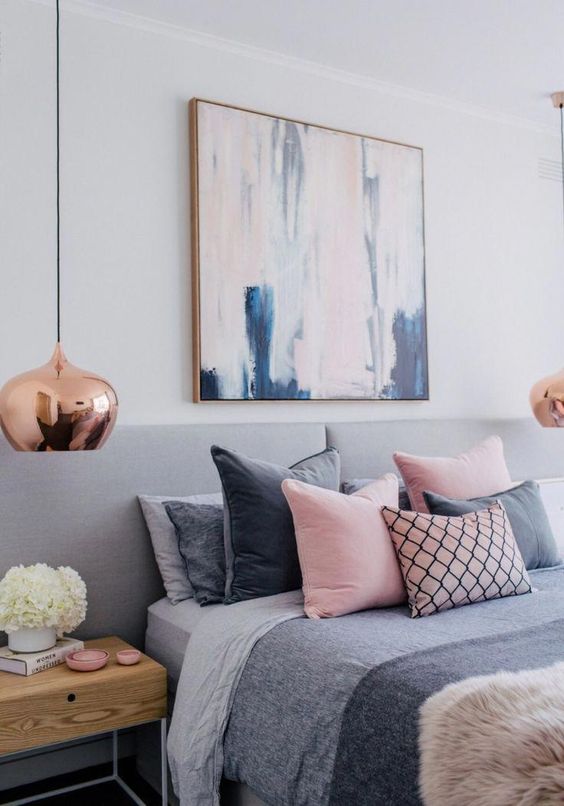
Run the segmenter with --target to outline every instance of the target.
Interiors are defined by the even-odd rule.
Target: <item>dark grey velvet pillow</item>
[[[225,600],[227,604],[297,589],[302,583],[291,511],[281,490],[281,484],[284,479],[295,479],[332,490],[339,489],[340,457],[336,448],[329,448],[294,465],[290,468],[247,457],[237,452],[212,445],[211,452],[222,482],[225,504],[225,541],[226,577]]]
[[[475,498],[464,500],[447,498],[432,492],[425,491],[423,495],[431,514],[453,516],[481,510],[490,506],[497,500],[501,501],[506,510],[515,538],[527,569],[543,568],[558,565],[560,561],[558,550],[541,496],[538,483],[534,481],[526,481],[517,486],[491,496]]]
[[[175,529],[180,553],[185,562],[187,575],[194,590],[194,597],[201,606],[223,601],[225,586],[225,559],[223,529],[223,506],[188,503],[168,500],[164,505],[168,515]]]
[[[350,495],[375,481],[373,478],[362,478],[358,479],[346,480],[342,482],[341,489],[344,494]],[[400,486],[399,491],[399,501],[398,508],[402,510],[411,510],[411,506],[408,494],[406,489],[404,486]]]

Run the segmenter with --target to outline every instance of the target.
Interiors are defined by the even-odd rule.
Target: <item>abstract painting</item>
[[[193,295],[194,327],[194,400],[428,400],[423,211],[422,149],[196,99],[191,102]]]

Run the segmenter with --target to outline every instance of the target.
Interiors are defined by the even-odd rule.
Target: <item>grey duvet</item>
[[[407,806],[418,803],[417,719],[419,707],[426,698],[449,683],[477,674],[544,666],[564,658],[564,566],[532,572],[533,594],[476,604],[413,621],[405,607],[365,612],[331,620],[313,621],[297,617],[295,600],[272,597],[254,606],[250,633],[244,625],[247,619],[242,609],[238,617],[241,631],[253,636],[242,653],[237,648],[234,674],[211,692],[199,689],[200,705],[210,716],[218,699],[225,701],[224,721],[214,726],[221,734],[212,754],[214,792],[222,769],[226,778],[247,783],[266,803],[278,806]],[[190,745],[194,725],[179,716],[174,726],[171,756]],[[207,797],[208,781],[193,800],[186,788],[183,803],[198,806],[217,802],[215,793]],[[182,756],[198,779],[201,763],[191,751]],[[178,693],[192,703],[195,695],[187,682]],[[227,620],[236,618],[226,612],[251,603],[225,607]],[[184,666],[190,665],[191,639]],[[277,619],[269,610],[277,604]],[[211,752],[199,744],[198,751]]]

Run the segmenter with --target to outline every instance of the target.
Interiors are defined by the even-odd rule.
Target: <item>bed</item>
[[[232,782],[242,804],[250,795],[265,804],[315,804],[321,806],[419,804],[418,775],[418,713],[425,700],[448,685],[471,677],[504,671],[516,672],[564,661],[564,567],[556,567],[532,572],[532,595],[484,603],[421,620],[411,620],[407,607],[371,610],[321,622],[304,619],[300,594],[281,595],[227,607],[214,606],[198,617],[191,608],[185,608],[185,618],[164,600],[150,608],[146,647],[170,666],[176,701],[168,749],[174,781],[183,803],[216,804],[221,776]],[[547,507],[560,535],[562,486],[553,481],[544,485]],[[187,649],[183,673],[178,661],[184,645]]]
[[[284,602],[285,593],[259,602],[266,623],[274,606],[289,606],[287,619],[267,630],[253,645],[249,655],[240,655],[233,673],[205,688],[221,645],[214,643],[220,622],[230,639],[235,635],[239,646],[257,627],[257,606],[249,619],[244,613],[246,602],[233,607],[212,606],[198,623],[179,630],[180,615],[164,602],[158,602],[160,632],[155,640],[150,615],[146,646],[154,653],[162,651],[164,636],[175,634],[178,650],[183,641],[188,645],[187,660],[190,664],[190,634],[194,634],[198,665],[191,666],[184,689],[176,697],[194,697],[208,720],[219,687],[234,687],[226,731],[218,738],[223,747],[223,773],[226,779],[246,784],[245,790],[230,789],[245,803],[290,804],[381,806],[420,804],[417,789],[417,710],[425,699],[448,683],[476,674],[537,667],[564,660],[564,566],[531,572],[535,593],[452,610],[427,619],[412,620],[406,607],[370,611],[319,622],[302,618],[299,600]]]

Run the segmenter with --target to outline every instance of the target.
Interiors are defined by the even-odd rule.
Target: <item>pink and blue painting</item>
[[[428,400],[422,150],[412,147],[195,99],[191,104],[194,182],[193,219],[195,290],[195,399],[199,401],[243,400]]]

